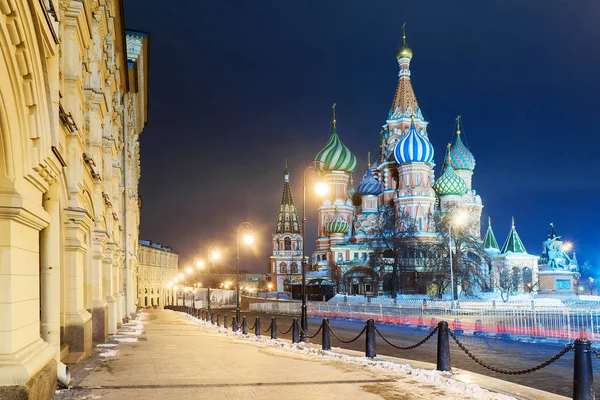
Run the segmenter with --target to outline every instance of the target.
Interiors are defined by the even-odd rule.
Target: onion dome
[[[403,35],[402,38],[403,40],[402,45],[398,50],[396,54],[396,58],[398,59],[405,58],[412,59],[413,55],[413,53],[406,43],[405,24],[405,22],[402,27],[403,31]]]
[[[378,181],[374,177],[371,168],[370,155],[370,151],[368,154],[368,166],[362,180],[358,186],[358,191],[362,196],[368,195],[372,195],[376,196],[380,195],[383,191],[383,185]]]
[[[411,116],[411,125],[406,135],[399,141],[397,143],[394,150],[394,158],[398,164],[419,162],[424,163],[433,164],[434,153],[434,149],[429,140],[419,133],[416,129],[413,116]]]
[[[466,191],[466,185],[463,179],[456,174],[449,160],[450,149],[450,145],[449,143],[444,164],[444,169],[442,175],[438,178],[433,186],[433,188],[439,196],[450,195],[463,195]]]
[[[329,234],[341,234],[345,235],[349,230],[349,225],[347,221],[339,214],[337,206],[334,215],[329,220],[326,225],[326,229]]]
[[[450,154],[450,162],[453,168],[459,170],[469,170],[473,171],[475,167],[475,160],[473,155],[470,151],[464,144],[461,139],[460,134],[461,134],[459,125],[456,132],[457,138],[454,144],[451,149]],[[460,115],[458,119],[460,125],[460,117]]]
[[[356,167],[356,158],[352,152],[342,143],[337,133],[335,113],[335,103],[333,107],[332,130],[331,135],[325,146],[317,155],[315,159],[317,161],[323,162],[328,170],[335,170],[340,171],[353,172]]]

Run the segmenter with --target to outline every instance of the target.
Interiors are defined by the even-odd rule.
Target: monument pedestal
[[[538,273],[539,279],[539,294],[552,294],[557,295],[572,294],[576,294],[576,280],[575,278],[576,272],[564,270],[545,270]]]

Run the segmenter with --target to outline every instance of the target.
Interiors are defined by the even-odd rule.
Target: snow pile
[[[97,344],[96,347],[105,348],[109,348],[117,346],[117,344],[113,343],[105,343],[101,344]]]
[[[118,354],[118,350],[108,350],[104,352],[99,354],[100,357],[116,357]]]
[[[138,341],[138,338],[134,337],[119,337],[115,336],[110,338],[112,339],[110,340],[115,340],[119,342],[129,342],[129,343]]]
[[[244,335],[240,332],[234,332],[228,329],[212,325],[208,322],[199,320],[189,315],[184,314],[196,324],[208,328],[214,329],[226,335],[248,340],[265,345],[301,354],[318,359],[333,359],[365,367],[375,368],[387,372],[393,372],[404,377],[408,375],[413,379],[428,384],[433,384],[448,393],[463,397],[475,398],[479,400],[517,400],[513,397],[489,391],[475,384],[461,382],[451,378],[450,373],[413,367],[407,364],[401,364],[362,357],[356,357],[310,347],[303,343],[290,343],[286,341],[274,340],[264,336]]]

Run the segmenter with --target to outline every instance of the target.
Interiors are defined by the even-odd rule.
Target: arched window
[[[515,291],[519,291],[521,290],[520,286],[521,280],[521,272],[518,267],[513,267],[512,270],[512,282],[513,290]]]
[[[284,249],[287,250],[292,250],[291,245],[291,239],[288,237],[287,236],[284,240]]]
[[[522,272],[523,278],[523,284],[526,286],[531,287],[529,286],[533,283],[532,281],[533,277],[532,276],[532,270],[528,267],[524,267]]]
[[[297,263],[293,262],[291,265],[291,272],[295,274],[299,273],[298,272],[298,267]]]
[[[287,267],[286,263],[283,263],[283,261],[280,265],[280,273],[283,274],[287,273]]]

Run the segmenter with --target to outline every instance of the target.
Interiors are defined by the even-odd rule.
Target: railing
[[[437,358],[436,369],[440,371],[451,371],[450,338],[455,342],[459,349],[475,362],[483,367],[499,374],[512,375],[527,374],[545,368],[559,359],[574,349],[573,399],[582,400],[591,400],[595,399],[592,368],[592,353],[600,359],[600,352],[591,347],[592,342],[587,338],[578,338],[568,344],[560,351],[542,363],[520,370],[507,370],[495,367],[482,361],[465,346],[457,337],[462,332],[460,327],[454,329],[445,321],[439,321],[420,341],[408,346],[399,346],[390,341],[377,327],[374,319],[368,319],[363,328],[357,335],[349,339],[341,338],[330,325],[328,318],[324,318],[318,328],[312,335],[307,332],[303,332],[297,318],[293,318],[291,326],[286,330],[278,329],[276,318],[271,318],[269,327],[265,330],[261,329],[260,317],[256,317],[253,325],[249,328],[245,315],[240,322],[234,316],[230,326],[227,322],[227,318],[225,314],[223,328],[227,329],[231,327],[234,332],[240,331],[244,335],[248,335],[248,331],[254,330],[254,335],[259,337],[263,333],[270,333],[271,339],[277,339],[278,334],[285,335],[291,332],[292,343],[300,343],[301,331],[307,339],[316,337],[321,332],[321,348],[325,351],[331,351],[331,335],[338,341],[344,344],[353,343],[365,335],[365,357],[376,358],[376,350],[377,336],[395,349],[401,351],[409,351],[421,346],[433,337],[437,332]],[[214,312],[182,306],[167,306],[166,309],[183,312],[213,325],[215,324],[215,316]],[[220,327],[220,314],[216,315],[216,325]]]
[[[338,318],[346,318],[364,320],[372,319],[378,322],[383,322],[426,327],[435,327],[440,320],[449,320],[453,326],[463,330],[471,331],[476,335],[523,335],[564,340],[570,340],[583,335],[594,340],[600,340],[600,310],[596,308],[565,308],[547,307],[529,304],[529,308],[516,306],[512,308],[497,307],[490,306],[486,308],[479,303],[462,303],[459,308],[452,309],[450,302],[427,302],[408,300],[395,305],[368,303],[353,303],[308,302],[308,315]],[[263,303],[250,304],[250,311],[278,313],[296,315],[300,313],[300,305],[296,303],[271,304]]]

